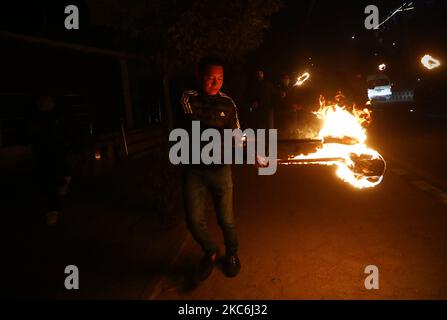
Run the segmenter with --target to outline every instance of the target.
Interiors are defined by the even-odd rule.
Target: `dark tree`
[[[188,1],[170,0],[136,0],[127,2],[116,0],[91,0],[89,4],[90,18],[93,24],[107,27],[114,31],[116,43],[122,48],[143,53],[158,67],[163,77],[168,118],[170,110],[169,93],[169,80],[172,75],[189,71],[200,57],[207,54],[218,54],[231,61],[237,60],[258,47],[263,41],[264,31],[268,29],[271,15],[279,11],[282,5],[282,0],[192,0]]]

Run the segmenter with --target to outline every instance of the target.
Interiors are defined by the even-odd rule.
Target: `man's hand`
[[[262,156],[256,155],[256,159],[255,166],[258,168],[265,168],[269,166],[269,163],[268,159]]]

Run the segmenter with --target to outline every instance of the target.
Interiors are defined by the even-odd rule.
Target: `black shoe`
[[[218,253],[217,252],[213,254],[205,254],[202,258],[199,264],[197,272],[197,276],[198,280],[203,281],[207,279],[211,274],[214,268]]]
[[[223,262],[223,267],[225,274],[229,277],[235,277],[239,272],[241,268],[240,261],[237,255],[232,255],[230,256],[226,256]]]

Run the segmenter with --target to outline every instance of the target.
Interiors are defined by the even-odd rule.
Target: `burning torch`
[[[277,162],[280,165],[336,165],[341,171],[338,175],[344,180],[352,184],[358,188],[364,188],[376,186],[382,181],[386,168],[386,162],[380,154],[373,152],[356,152],[354,147],[359,144],[359,141],[351,137],[326,137],[323,139],[305,139],[283,140],[279,141],[280,144],[285,144],[295,146],[297,150],[303,148],[303,145],[307,145],[317,149],[323,150],[326,147],[335,149],[346,150],[343,152],[339,152],[340,156],[336,156],[336,152],[325,155],[324,154],[318,155],[318,151],[313,154],[305,156],[304,155],[296,157],[292,155],[284,159],[278,159]],[[347,151],[353,146],[352,152]]]
[[[324,97],[320,96],[320,109],[314,113],[317,117],[324,122],[322,127],[319,132],[316,139],[279,140],[280,145],[285,146],[288,153],[287,157],[277,159],[277,163],[281,165],[335,165],[337,168],[337,176],[346,182],[359,189],[374,187],[381,183],[386,169],[386,164],[384,158],[376,151],[370,148],[366,144],[367,135],[365,127],[371,122],[371,112],[367,109],[357,109],[354,107],[350,110],[337,104],[333,105],[325,105],[325,101]],[[305,153],[303,152],[304,146],[310,147],[312,151]]]
[[[304,73],[300,76],[297,78],[296,84],[295,82],[294,86],[301,86],[310,78],[310,74],[307,72]]]

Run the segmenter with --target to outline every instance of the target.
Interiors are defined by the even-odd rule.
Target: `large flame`
[[[440,66],[441,65],[440,61],[432,57],[431,55],[427,54],[421,58],[421,62],[424,66],[426,68],[430,70],[434,69]]]
[[[303,164],[318,164],[333,165],[337,166],[337,176],[359,189],[374,187],[381,183],[383,176],[383,170],[379,176],[365,174],[364,168],[360,168],[359,163],[379,161],[385,163],[380,154],[366,145],[367,136],[365,127],[371,120],[371,113],[367,108],[359,110],[354,107],[349,112],[346,107],[337,105],[325,105],[324,97],[320,97],[320,109],[314,113],[318,118],[324,121],[323,126],[319,132],[318,138],[323,141],[322,147],[315,152],[307,155],[290,156],[288,160],[300,160],[299,162]],[[346,140],[350,142],[341,142]]]

